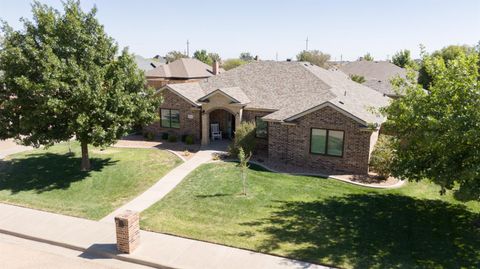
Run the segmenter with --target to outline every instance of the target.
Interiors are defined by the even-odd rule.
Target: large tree
[[[0,49],[0,72],[4,73],[0,80],[0,124],[0,139],[13,138],[21,140],[24,144],[34,146],[49,145],[74,138],[80,142],[82,153],[81,170],[89,170],[88,145],[105,146],[112,144],[135,124],[144,124],[154,120],[159,99],[154,97],[154,90],[145,86],[144,74],[136,66],[133,56],[125,49],[119,54],[117,44],[106,34],[102,25],[97,21],[95,8],[87,12],[81,10],[79,1],[68,1],[63,4],[64,13],[37,2],[32,5],[33,21],[23,20],[24,26],[22,30],[14,30],[5,23],[2,28],[5,39]]]
[[[245,64],[247,63],[246,61],[239,59],[228,59],[224,61],[222,65],[222,68],[228,71],[229,70]]]
[[[383,110],[388,119],[384,126],[387,132],[395,135],[397,139],[393,144],[395,156],[392,166],[393,175],[414,180],[423,180],[428,179],[441,186],[442,192],[459,186],[459,194],[467,194],[469,198],[480,199],[480,79],[477,66],[478,56],[472,53],[461,52],[447,61],[442,57],[424,55],[423,64],[427,73],[431,78],[431,82],[426,90],[421,85],[416,83],[414,71],[409,76],[409,82],[399,79],[395,82],[396,86],[403,88],[404,95],[392,101],[390,105]]]
[[[301,52],[300,52],[296,57],[298,61],[305,61],[318,66],[322,67],[326,67],[327,61],[330,60],[330,55],[322,52],[318,50],[305,50]]]
[[[444,62],[448,64],[452,60],[456,59],[458,56],[466,54],[467,55],[476,53],[475,48],[471,46],[465,45],[451,45],[438,50],[433,52],[431,56],[437,58],[441,58]],[[429,86],[433,79],[431,74],[427,70],[426,64],[422,61],[420,65],[418,77],[418,81],[426,90]],[[424,53],[424,49],[425,48],[421,47],[422,53]]]
[[[392,57],[392,63],[402,68],[407,68],[405,67],[409,66],[413,67],[414,63],[414,62],[411,58],[411,52],[408,50],[403,50],[396,52]]]
[[[213,61],[213,60],[209,55],[206,50],[198,50],[194,52],[193,57],[194,58],[208,65],[212,65]]]

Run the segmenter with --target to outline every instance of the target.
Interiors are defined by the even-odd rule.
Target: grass
[[[400,189],[390,190],[378,190],[361,187],[329,179],[271,173],[254,166],[249,171],[247,197],[240,195],[242,188],[239,172],[233,163],[206,164],[196,170],[162,200],[143,212],[141,222],[142,228],[154,231],[168,233],[318,263],[347,268],[480,268],[480,231],[473,222],[480,217],[480,202],[461,203],[454,199],[452,193],[440,197],[437,186],[426,183],[409,183]]]
[[[67,144],[59,144],[46,149],[38,149],[13,155],[4,160],[0,160],[0,201],[17,205],[96,220],[100,219],[144,191],[170,170],[181,162],[179,158],[166,151],[154,149],[140,149],[108,148],[103,151],[97,148],[90,147],[90,156],[92,167],[91,172],[80,172],[81,157],[80,148],[77,143],[72,143],[73,155],[69,153]]]

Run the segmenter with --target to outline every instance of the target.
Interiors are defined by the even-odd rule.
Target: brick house
[[[211,142],[210,128],[212,123],[218,124],[225,139],[232,137],[237,126],[243,121],[251,121],[256,123],[257,127],[256,133],[259,144],[264,146],[270,159],[329,173],[340,173],[363,174],[367,173],[370,154],[378,136],[378,127],[386,119],[371,112],[371,108],[387,106],[389,98],[375,90],[352,81],[342,71],[328,70],[303,62],[286,62],[260,61],[241,66],[201,81],[191,83],[169,84],[158,89],[165,99],[160,108],[161,120],[146,128],[158,134],[166,132],[178,135],[188,134],[204,145]]]

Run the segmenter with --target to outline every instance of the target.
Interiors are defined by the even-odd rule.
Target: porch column
[[[201,145],[208,145],[209,143],[209,130],[208,125],[209,127],[209,114],[205,113],[203,113],[202,116],[202,132]]]
[[[241,123],[243,111],[243,108],[239,110],[235,115],[235,130],[237,130],[237,127],[238,129]]]

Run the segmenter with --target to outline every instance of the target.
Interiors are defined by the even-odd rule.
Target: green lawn
[[[276,174],[253,167],[249,172],[247,197],[240,195],[242,189],[239,173],[234,163],[215,163],[202,166],[191,174],[167,196],[142,214],[142,228],[264,252],[324,264],[348,268],[480,268],[480,229],[475,227],[474,220],[480,218],[480,202],[461,203],[454,200],[451,192],[440,197],[438,187],[427,183],[410,183],[400,189],[392,190],[378,190],[360,187],[330,179]]]
[[[0,202],[4,202],[54,212],[97,220],[103,217],[144,191],[170,170],[181,162],[179,158],[169,152],[155,149],[132,149],[110,148],[102,150],[90,147],[90,155],[92,166],[92,172],[80,172],[81,155],[79,145],[72,142],[73,156],[69,155],[67,144],[59,144],[51,147],[47,150],[39,149],[10,156],[4,160],[0,160]]]

